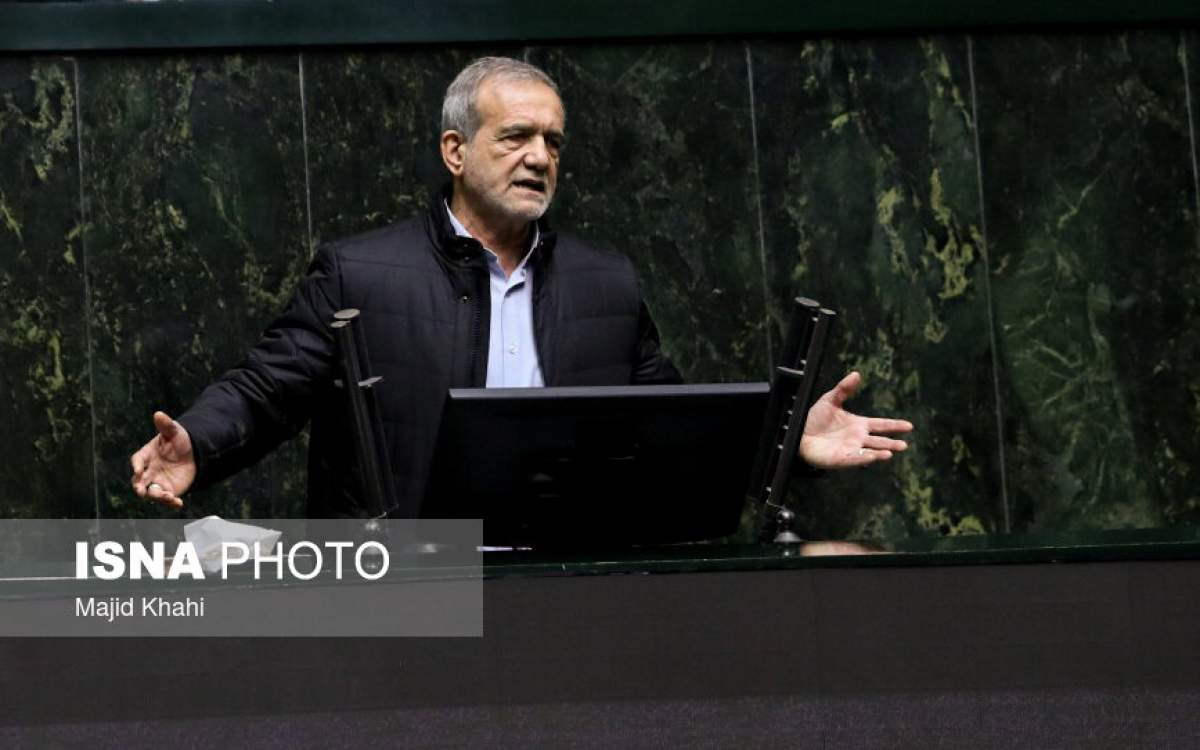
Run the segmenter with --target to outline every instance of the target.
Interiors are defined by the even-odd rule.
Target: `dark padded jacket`
[[[377,393],[398,499],[397,516],[414,515],[424,494],[447,388],[485,385],[490,324],[490,282],[483,249],[476,240],[455,236],[442,201],[437,199],[427,215],[321,247],[286,311],[270,325],[245,360],[207,388],[180,420],[191,436],[198,469],[196,488],[201,488],[251,465],[312,421],[308,468],[308,513],[311,518],[365,514],[365,505],[354,472],[353,441],[342,395],[332,383],[341,374],[329,325],[336,310],[360,308],[373,374],[384,377]],[[620,254],[597,249],[568,235],[556,235],[543,226],[532,258],[534,334],[546,386],[679,383],[679,373],[661,353],[658,334],[643,301],[632,262]]]

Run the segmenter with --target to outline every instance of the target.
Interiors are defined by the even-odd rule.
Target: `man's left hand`
[[[857,372],[851,372],[832,389],[815,402],[809,412],[799,450],[800,457],[811,466],[822,469],[834,469],[862,466],[890,459],[894,453],[907,449],[906,442],[885,436],[910,432],[914,426],[905,420],[859,416],[846,410],[843,404],[857,392],[862,383],[862,376]]]

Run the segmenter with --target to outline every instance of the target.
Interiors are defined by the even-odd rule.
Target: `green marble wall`
[[[285,302],[308,262],[304,149],[298,71],[294,55],[95,58],[80,64],[84,186],[91,282],[89,313],[92,323],[98,505],[102,514],[126,515],[146,510],[129,490],[128,456],[153,433],[148,417],[155,408],[179,414],[209,381],[233,364]],[[253,515],[288,512],[303,493],[303,449],[295,444],[215,491],[196,496],[195,511]]]
[[[762,189],[773,318],[782,331],[796,292],[815,297],[841,314],[824,373],[830,384],[851,368],[863,372],[867,386],[853,408],[880,415],[904,415],[919,426],[909,452],[889,467],[841,473],[793,489],[805,528],[815,535],[895,538],[913,534],[969,533],[1004,529],[987,299],[966,40],[959,38],[755,45],[752,49],[760,139]]]
[[[976,46],[981,135],[998,338],[1006,419],[1004,436],[1012,509],[1018,524],[1036,529],[1142,527],[1200,521],[1196,475],[1200,468],[1199,313],[1200,247],[1197,243],[1195,147],[1183,66],[1188,54],[1179,33],[1137,33],[1118,35],[988,38]]]
[[[0,60],[0,383],[1,515],[89,515],[152,513],[130,499],[125,461],[147,437],[151,410],[181,411],[209,380],[234,363],[288,296],[316,244],[418,212],[443,178],[435,146],[443,89],[462,64],[480,54],[511,54],[543,66],[562,86],[570,132],[552,222],[622,249],[637,263],[668,351],[692,381],[767,378],[795,294],[814,296],[841,313],[824,373],[826,386],[851,367],[867,376],[857,409],[906,416],[919,426],[910,451],[891,465],[796,483],[792,491],[806,536],[898,540],[922,535],[1196,524],[1200,517],[1200,392],[1199,365],[1200,203],[1195,158],[1200,36],[1165,30],[1121,33],[812,39],[356,50]],[[253,469],[195,498],[196,511],[240,515],[303,514],[304,438]]]
[[[93,473],[93,428],[84,273],[87,258],[80,216],[76,72],[72,60],[0,58],[0,371],[0,514],[5,517],[88,516],[96,513]]]

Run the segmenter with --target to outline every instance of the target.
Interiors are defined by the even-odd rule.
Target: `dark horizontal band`
[[[0,2],[0,51],[35,52],[175,48],[455,43],[712,35],[762,35],[788,33],[874,32],[1067,25],[1159,25],[1200,21],[1200,4],[1193,0],[1095,0],[1089,3],[1046,2],[1041,0],[789,0],[561,0],[551,3],[540,0],[407,0],[185,0],[157,2]]]

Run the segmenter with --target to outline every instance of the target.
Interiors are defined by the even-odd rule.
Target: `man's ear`
[[[443,161],[449,172],[456,177],[461,175],[463,169],[464,153],[467,144],[461,133],[455,130],[447,130],[442,133],[440,140],[440,150]]]

